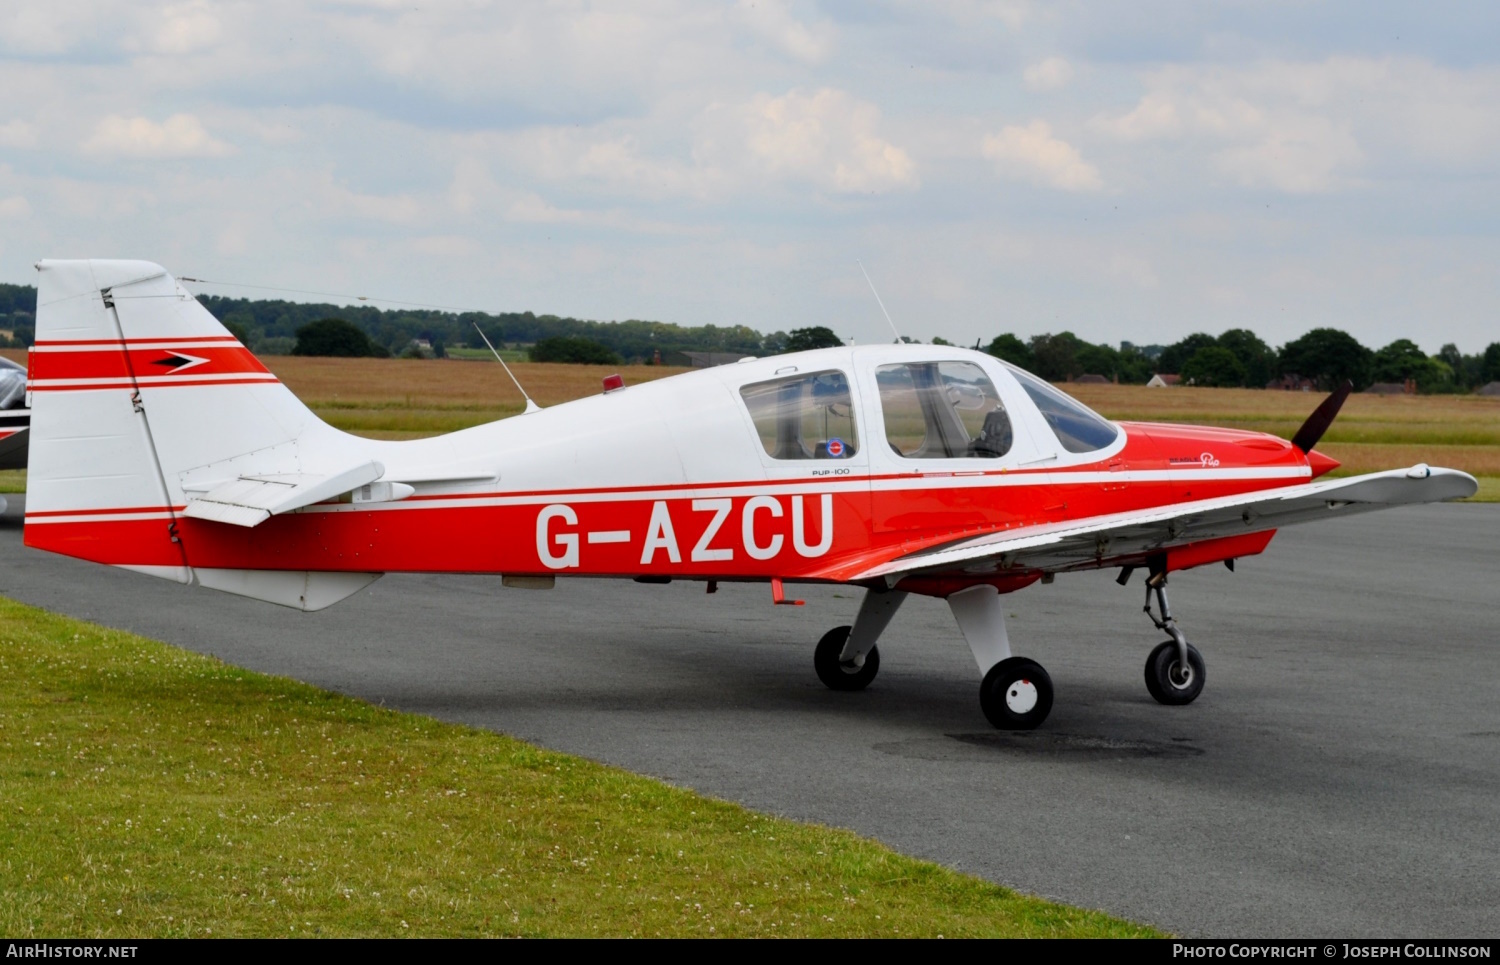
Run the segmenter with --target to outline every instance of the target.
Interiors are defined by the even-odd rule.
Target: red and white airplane
[[[509,586],[550,587],[557,576],[623,577],[643,581],[765,581],[780,604],[788,583],[853,583],[866,591],[854,623],[827,632],[814,651],[815,671],[834,690],[862,690],[879,671],[878,638],[909,593],[945,597],[979,668],[981,709],[997,728],[1033,728],[1048,716],[1054,688],[1041,665],[1010,653],[1001,595],[1070,571],[1108,567],[1146,572],[1147,613],[1170,636],[1146,660],[1146,687],[1163,704],[1188,704],[1204,687],[1205,663],[1171,617],[1164,589],[1170,572],[1263,552],[1278,527],[1392,506],[1467,497],[1478,489],[1471,475],[1425,466],[1317,482],[1336,462],[1313,449],[1348,390],[1330,396],[1291,442],[1251,431],[1107,421],[1047,383],[985,354],[948,347],[900,345],[815,350],[688,373],[602,394],[435,438],[401,442],[367,440],[331,428],[314,415],[160,266],[139,261],[42,261],[29,383],[33,404],[25,543],[30,546],[306,610],[327,608],[391,571],[495,573]]]

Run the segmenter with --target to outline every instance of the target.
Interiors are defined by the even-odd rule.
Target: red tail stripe
[[[169,376],[178,371],[200,375],[232,375],[248,373],[269,374],[269,370],[247,349],[237,344],[192,346],[180,352],[165,348],[119,350],[118,345],[112,349],[32,353],[29,376],[34,383],[63,379],[116,378],[128,379],[134,376]],[[177,361],[177,366],[157,364],[168,360]],[[184,361],[181,356],[192,355],[192,360]]]

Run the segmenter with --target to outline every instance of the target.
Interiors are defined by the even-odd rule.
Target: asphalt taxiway
[[[851,621],[859,596],[848,588],[798,588],[806,607],[773,607],[766,586],[640,585],[622,581],[561,581],[553,592],[502,589],[498,578],[391,575],[330,610],[310,615],[23,548],[16,497],[0,528],[0,594],[396,707],[517,735],[781,815],[851,828],[902,850],[1030,892],[1148,922],[1181,934],[1221,936],[1495,936],[1500,926],[1500,505],[1443,505],[1398,510],[1282,532],[1262,557],[1173,575],[1171,605],[1208,663],[1205,695],[1185,709],[1157,706],[1143,687],[1144,656],[1161,637],[1141,613],[1141,577],[1121,589],[1108,573],[1063,577],[1008,598],[1013,649],[1046,665],[1058,692],[1050,720],[1036,733],[993,732],[978,710],[976,670],[944,602],[911,597],[881,641],[881,675],[866,693],[830,693],[812,674],[812,646],[827,628]]]

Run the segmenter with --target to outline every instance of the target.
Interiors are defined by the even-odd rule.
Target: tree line
[[[484,348],[480,330],[496,346],[527,346],[533,360],[614,363],[686,362],[684,351],[700,351],[762,356],[844,343],[829,327],[817,326],[763,334],[746,326],[689,326],[641,320],[605,322],[530,313],[462,313],[200,296],[199,302],[258,354],[402,355],[420,339],[439,357],[450,347]],[[1248,329],[1235,328],[1216,336],[1198,332],[1170,345],[1094,344],[1066,331],[1023,338],[1009,332],[996,337],[983,349],[1051,381],[1062,382],[1093,374],[1124,383],[1143,384],[1157,374],[1171,374],[1195,385],[1259,387],[1294,376],[1327,390],[1347,377],[1361,390],[1376,382],[1414,382],[1420,392],[1464,392],[1500,379],[1500,342],[1491,343],[1483,352],[1467,356],[1450,343],[1429,357],[1409,338],[1372,350],[1341,329],[1317,328],[1275,349]],[[0,283],[0,327],[13,333],[0,347],[29,346],[34,336],[35,287]],[[952,344],[936,337],[933,344]]]
[[[1120,348],[1087,342],[1068,332],[1043,334],[1024,340],[1012,334],[1001,334],[990,343],[986,351],[1056,383],[1095,374],[1124,383],[1143,384],[1157,374],[1178,375],[1183,383],[1219,387],[1265,387],[1279,381],[1305,380],[1326,391],[1348,378],[1360,391],[1375,383],[1412,383],[1422,393],[1465,392],[1500,379],[1500,342],[1492,343],[1481,353],[1466,356],[1451,342],[1429,357],[1411,339],[1398,339],[1379,349],[1370,349],[1342,330],[1318,327],[1276,349],[1246,329],[1231,329],[1218,336],[1198,332],[1168,346],[1136,346],[1124,341]]]
[[[439,357],[450,347],[485,348],[480,331],[497,347],[512,345],[530,346],[552,338],[581,338],[604,346],[624,361],[641,362],[690,350],[743,353],[747,355],[774,354],[777,335],[767,336],[745,326],[689,326],[642,320],[604,322],[526,312],[508,313],[455,313],[432,310],[384,310],[371,306],[349,306],[200,296],[198,301],[259,354],[288,354],[294,349],[298,332],[303,326],[329,318],[346,320],[364,332],[379,351],[400,356],[416,340],[425,341]]]

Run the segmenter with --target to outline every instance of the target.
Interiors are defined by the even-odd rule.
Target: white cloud
[[[0,199],[0,219],[16,219],[23,218],[30,214],[31,206],[25,197],[18,195]]]
[[[515,222],[548,224],[567,223],[581,223],[584,219],[584,213],[580,211],[559,209],[534,193],[527,193],[513,202],[508,208],[506,213],[507,219]]]
[[[679,197],[706,200],[723,196],[730,186],[730,175],[707,157],[714,145],[695,146],[691,158],[648,155],[637,134],[620,132],[621,124],[609,124],[597,130],[579,130],[572,128],[539,128],[486,140],[495,156],[508,163],[523,165],[532,176],[582,189],[641,199],[660,200]],[[466,176],[459,197],[473,196],[476,180]]]
[[[96,28],[103,12],[78,3],[51,2],[47,3],[17,3],[6,3],[0,9],[0,47],[29,56],[43,56],[59,54],[89,38]]]
[[[825,60],[832,46],[833,26],[826,21],[810,27],[796,18],[781,0],[739,0],[736,12],[739,20],[783,52],[808,64],[816,64]]]
[[[233,153],[233,147],[212,137],[197,117],[191,114],[179,113],[171,116],[159,124],[145,117],[129,117],[110,115],[99,122],[90,138],[82,144],[82,150],[91,154],[157,159],[219,157]]]
[[[138,32],[130,40],[130,46],[168,55],[179,55],[193,52],[215,45],[223,34],[222,24],[209,4],[203,0],[191,1],[158,8],[146,8],[140,16]]]
[[[1293,194],[1323,192],[1365,184],[1373,170],[1432,165],[1487,171],[1500,144],[1500,72],[1491,67],[1457,71],[1414,59],[1332,57],[1316,62],[1267,61],[1246,66],[1184,65],[1167,67],[1144,75],[1146,92],[1133,109],[1121,115],[1095,117],[1095,128],[1129,143],[1177,140],[1185,158],[1197,151],[1211,168],[1247,186],[1265,186]]]
[[[1126,141],[1140,141],[1175,136],[1181,133],[1184,125],[1173,99],[1157,94],[1145,95],[1132,111],[1118,117],[1101,117],[1096,119],[1095,126]]]
[[[982,143],[982,156],[994,162],[997,173],[1004,177],[1021,178],[1065,191],[1098,191],[1104,186],[1097,168],[1085,161],[1073,146],[1054,136],[1048,123],[1038,120],[1026,126],[1007,126],[997,134],[987,136]]]
[[[322,193],[324,201],[333,212],[365,219],[407,225],[419,223],[426,220],[427,207],[420,200],[407,194],[393,195],[378,195],[356,192],[343,185],[325,179]]]
[[[593,211],[559,208],[535,193],[526,193],[509,204],[505,212],[506,220],[513,223],[584,226],[645,234],[700,235],[715,233],[713,228],[699,228],[640,218],[620,210],[603,210]]]
[[[1026,88],[1035,91],[1049,91],[1064,87],[1071,81],[1074,71],[1070,63],[1063,58],[1051,57],[1024,69],[1023,78]]]
[[[842,193],[874,193],[918,187],[919,181],[915,163],[904,150],[877,134],[880,118],[878,108],[839,90],[825,88],[809,95],[795,90],[783,96],[759,95],[743,109],[744,143],[756,168],[772,176],[804,179]]]
[[[763,92],[745,101],[711,104],[687,119],[653,118],[633,123],[614,122],[591,129],[551,127],[520,132],[494,140],[494,150],[512,163],[520,159],[535,174],[565,185],[592,186],[645,199],[689,198],[706,204],[745,200],[769,185],[795,192],[799,185],[839,194],[877,194],[919,187],[917,165],[909,154],[882,134],[880,112],[871,104],[834,88],[809,93],[795,90],[777,97]],[[467,180],[456,197],[468,198],[474,193]]]
[[[32,124],[18,119],[0,125],[0,146],[20,148],[34,148],[37,144],[37,136],[35,128]]]
[[[1247,186],[1267,185],[1288,193],[1314,193],[1328,190],[1344,180],[1344,173],[1358,167],[1366,156],[1349,130],[1318,117],[1293,117],[1266,124],[1248,143],[1222,150],[1215,157],[1217,168]]]
[[[1021,30],[1029,20],[1034,19],[1034,4],[1028,0],[899,0],[899,5],[924,12],[932,11],[964,26],[992,20],[999,21],[1012,30]]]

